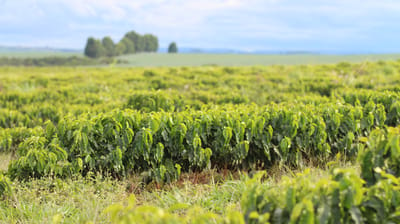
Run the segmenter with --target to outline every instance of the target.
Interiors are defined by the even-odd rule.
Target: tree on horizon
[[[92,37],[89,37],[85,48],[84,53],[87,57],[94,58],[98,58],[106,55],[106,52],[100,40],[98,40]]]
[[[168,48],[168,53],[177,53],[178,51],[178,50],[177,46],[175,42],[174,42],[170,43],[170,44]]]

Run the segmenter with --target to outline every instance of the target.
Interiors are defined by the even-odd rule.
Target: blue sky
[[[15,46],[71,48],[82,49],[88,36],[100,38],[109,34],[116,42],[128,31],[134,30],[140,33],[152,33],[158,36],[161,47],[166,47],[170,41],[176,41],[179,47],[204,48],[224,48],[251,51],[259,50],[280,51],[296,50],[353,53],[351,52],[376,53],[400,52],[400,1],[390,0],[373,1],[369,0],[268,0],[0,0],[0,45]]]

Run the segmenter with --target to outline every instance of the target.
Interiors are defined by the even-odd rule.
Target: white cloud
[[[99,12],[114,14],[118,17],[128,17],[128,12],[134,12],[137,14],[159,12],[180,12],[185,11],[192,12],[196,11],[211,12],[217,10],[234,8],[238,8],[244,5],[245,2],[237,0],[203,0],[195,1],[173,0],[149,0],[145,1],[119,0],[115,1],[111,0],[62,0],[59,2],[68,7],[73,11],[82,16],[91,16],[98,15]]]
[[[83,44],[84,40],[78,41],[83,36],[95,35],[102,36],[109,35],[117,39],[130,30],[135,30],[142,33],[150,32],[160,36],[161,45],[173,40],[188,46],[201,47],[217,47],[221,45],[235,44],[239,43],[245,48],[255,42],[279,41],[285,43],[292,43],[306,41],[324,42],[355,41],[379,36],[381,32],[373,32],[380,29],[390,29],[390,26],[400,19],[400,1],[390,0],[375,1],[371,0],[303,0],[299,1],[285,0],[148,0],[0,0],[0,44],[5,38],[1,33],[14,31],[22,35],[25,28],[30,27],[24,35],[29,36],[36,26],[39,32],[49,32],[49,42],[58,43],[50,38],[61,38],[53,34],[59,29],[68,34],[62,42],[72,39],[71,43]]]

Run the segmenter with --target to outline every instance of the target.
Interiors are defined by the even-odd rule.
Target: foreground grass
[[[84,178],[80,177],[64,180],[51,178],[47,178],[24,181],[13,181],[13,195],[0,201],[0,223],[109,223],[109,215],[103,211],[112,204],[126,204],[130,194],[136,195],[136,205],[149,205],[169,210],[184,211],[178,208],[187,208],[198,207],[202,210],[224,215],[228,212],[236,211],[241,212],[240,201],[246,189],[246,183],[252,175],[241,173],[226,173],[211,171],[200,173],[184,174],[179,181],[161,186],[154,184],[144,185],[138,176],[118,180],[98,175],[90,175]],[[294,176],[299,171],[291,171],[278,168],[270,169],[264,184],[278,186],[282,176]],[[328,171],[324,169],[311,168],[312,176],[317,180],[321,177],[328,175]],[[341,168],[349,165],[340,163]]]
[[[6,171],[10,162],[12,158],[12,154],[10,153],[0,153],[0,171]]]
[[[223,183],[203,183],[195,184],[189,179],[163,186],[160,190],[154,185],[143,186],[138,182],[138,178],[128,178],[124,180],[119,180],[111,179],[106,177],[96,176],[96,177],[76,178],[63,180],[50,178],[45,178],[38,180],[30,180],[25,182],[17,181],[13,181],[13,195],[0,201],[0,223],[109,223],[109,215],[103,212],[108,206],[118,203],[122,204],[126,203],[128,197],[132,194],[136,195],[138,205],[150,205],[168,209],[175,206],[185,205],[190,206],[194,205],[207,210],[223,214],[228,207],[234,210],[239,210],[239,200],[244,189],[244,181],[240,180],[230,180]]]
[[[93,179],[87,178],[81,178],[65,180],[48,178],[39,180],[32,180],[25,182],[14,182],[12,196],[0,202],[0,223],[52,223],[58,216],[63,223],[84,223],[88,222],[99,223],[104,223],[108,220],[106,216],[102,215],[102,211],[108,206],[114,203],[124,200],[127,196],[125,189],[124,184],[110,179],[98,178]]]
[[[109,213],[104,212],[108,207],[114,204],[126,204],[130,195],[136,195],[136,205],[148,205],[172,211],[185,212],[181,208],[190,208],[197,207],[204,211],[225,215],[233,211],[241,212],[240,201],[246,189],[246,183],[250,180],[254,173],[248,173],[210,170],[199,173],[184,173],[178,181],[169,184],[159,185],[154,183],[144,184],[140,176],[131,176],[120,180],[106,176],[91,174],[85,177],[62,179],[50,177],[23,181],[14,180],[12,184],[13,191],[11,195],[0,200],[0,223],[110,223]],[[278,186],[283,176],[292,177],[306,169],[310,171],[315,181],[328,175],[328,169],[309,166],[302,169],[293,170],[286,167],[275,166],[266,171],[267,175],[263,184],[274,186]],[[11,154],[0,153],[0,171],[6,171],[8,165],[13,158]],[[335,162],[331,162],[329,166],[358,168],[352,164],[340,162],[342,158],[337,157]]]

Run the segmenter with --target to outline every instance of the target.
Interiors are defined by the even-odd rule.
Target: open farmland
[[[311,65],[316,64],[332,64],[339,63],[343,61],[355,63],[360,63],[365,61],[396,60],[400,59],[400,54],[352,54],[346,55],[312,54],[225,54],[195,53],[173,54],[149,54],[137,54],[120,56],[116,58],[126,62],[119,65],[124,66],[146,67],[163,66],[208,66],[212,65],[225,66],[246,66],[269,65],[283,64],[284,65],[296,65],[307,64]]]
[[[291,54],[245,54],[241,53],[237,54],[227,53],[223,54],[203,53],[187,53],[177,54],[155,53],[139,53],[135,54],[124,55],[108,59],[118,61],[111,66],[124,67],[143,67],[200,66],[249,66],[272,65],[302,65],[306,64],[311,65],[332,64],[339,63],[344,61],[352,63],[361,63],[366,61],[375,62],[379,61],[400,60],[400,54],[350,54],[346,55],[324,54],[312,54],[314,53],[304,54],[299,53]],[[82,57],[83,53],[76,51],[68,52],[45,50],[40,51],[19,49],[19,50],[2,49],[0,46],[0,59],[9,58],[15,58],[21,60],[35,59],[38,60],[45,58],[55,58]],[[109,63],[104,63],[91,64],[80,63],[81,66],[108,66]],[[3,65],[13,65],[9,61]],[[54,66],[48,63],[43,65]],[[103,61],[107,61],[105,58]]]
[[[400,223],[400,92],[400,61],[370,62],[311,65],[282,65],[239,67],[205,66],[197,67],[143,68],[16,68],[8,67],[0,68],[0,148],[3,172],[0,177],[0,222],[9,223],[200,223]]]
[[[17,49],[10,48],[12,49],[5,48],[0,46],[0,57],[17,58],[33,58],[54,57],[65,57],[78,56],[82,56],[82,53],[78,51],[64,51],[48,49],[27,49],[21,48],[23,49],[15,48]]]

